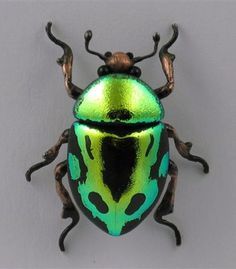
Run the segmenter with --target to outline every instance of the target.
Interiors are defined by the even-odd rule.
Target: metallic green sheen
[[[68,159],[69,167],[72,180],[75,180],[79,178],[80,176],[80,170],[79,161],[76,156],[70,153],[69,152]]]
[[[108,74],[110,75],[102,76],[90,84],[81,95],[76,102],[74,108],[74,115],[77,119],[95,122],[104,122],[143,123],[149,123],[161,120],[164,116],[164,110],[160,101],[156,96],[151,88],[146,83],[139,79],[129,75],[123,74]]]
[[[142,215],[150,209],[154,204],[160,191],[157,182],[167,176],[169,157],[168,153],[164,152],[160,168],[157,174],[151,176],[151,171],[157,160],[159,150],[161,146],[160,139],[165,127],[162,122],[157,125],[140,131],[135,131],[126,136],[120,137],[116,134],[108,133],[81,123],[75,122],[72,127],[76,138],[79,149],[82,154],[83,161],[87,169],[85,182],[80,181],[80,170],[78,157],[68,152],[69,171],[73,182],[77,182],[77,193],[74,195],[79,195],[81,200],[82,205],[81,209],[85,208],[95,220],[97,218],[105,224],[110,235],[119,236],[122,232],[122,230],[128,222],[141,219]],[[119,201],[115,201],[112,196],[111,191],[108,186],[104,183],[103,178],[104,162],[102,154],[102,142],[105,137],[112,137],[119,140],[130,138],[135,139],[137,147],[137,157],[135,166],[130,177],[131,183],[122,195]],[[142,194],[146,197],[144,203],[131,214],[129,215],[125,213],[133,197],[138,193]],[[106,204],[109,212],[105,213],[100,212],[96,206],[89,198],[89,194],[93,192],[98,193]],[[91,143],[91,151],[93,156],[92,160],[86,148],[86,136],[89,136]],[[150,149],[151,137],[155,137]],[[147,154],[148,147],[149,149]]]
[[[162,158],[159,169],[159,177],[165,177],[167,175],[169,164],[169,152],[166,152],[164,156]]]

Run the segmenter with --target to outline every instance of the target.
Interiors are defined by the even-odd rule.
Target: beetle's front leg
[[[31,181],[31,174],[36,171],[43,167],[48,165],[55,160],[57,156],[62,145],[63,144],[68,143],[69,131],[69,129],[66,129],[61,135],[58,140],[56,144],[52,147],[43,155],[44,161],[37,163],[30,167],[26,173],[26,179],[27,181]]]
[[[166,84],[163,86],[154,90],[160,100],[161,99],[166,97],[173,91],[174,87],[174,73],[173,62],[175,58],[175,55],[168,52],[168,50],[170,47],[176,40],[178,36],[178,28],[176,24],[173,24],[172,27],[174,32],[172,37],[169,42],[164,45],[160,50],[159,55],[163,70],[167,80]]]
[[[167,226],[171,228],[175,233],[176,241],[176,245],[181,245],[181,236],[179,231],[175,224],[163,219],[163,216],[170,214],[173,212],[176,187],[177,181],[178,169],[176,165],[173,161],[170,160],[168,174],[170,175],[171,179],[169,183],[165,194],[160,204],[154,214],[154,219],[159,223]]]
[[[186,159],[194,162],[198,162],[202,164],[204,173],[208,173],[209,171],[209,166],[207,162],[202,158],[191,154],[190,151],[192,147],[192,143],[190,142],[188,142],[184,143],[184,142],[180,140],[174,127],[173,127],[169,124],[165,123],[166,128],[168,133],[168,137],[173,138],[176,148],[181,156]]]
[[[68,192],[65,188],[62,182],[63,177],[64,177],[67,172],[67,161],[65,160],[56,166],[54,171],[56,183],[56,190],[63,204],[62,218],[64,219],[69,218],[73,219],[69,226],[66,227],[62,233],[59,239],[59,246],[61,251],[65,250],[64,244],[64,240],[69,231],[79,222],[79,214],[74,205]]]
[[[54,36],[51,31],[52,23],[48,22],[46,29],[47,34],[51,41],[55,42],[54,43],[62,48],[64,52],[63,56],[57,60],[57,62],[62,68],[63,73],[64,77],[64,82],[68,95],[74,99],[77,99],[80,94],[81,94],[83,90],[72,83],[72,70],[73,58],[73,54],[71,48],[65,43],[61,41]]]

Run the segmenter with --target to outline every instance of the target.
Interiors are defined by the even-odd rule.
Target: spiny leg
[[[68,95],[74,99],[77,99],[80,94],[81,94],[83,90],[72,83],[72,72],[73,58],[73,54],[71,48],[65,43],[58,39],[53,35],[51,31],[52,23],[48,21],[46,28],[46,32],[51,41],[55,42],[54,43],[62,48],[64,52],[63,56],[57,60],[57,62],[62,68],[62,69],[64,76],[64,82]]]
[[[54,172],[55,176],[56,184],[56,190],[63,204],[62,218],[64,219],[69,218],[73,219],[69,226],[67,226],[61,234],[59,240],[59,246],[61,251],[65,250],[64,244],[64,240],[68,233],[79,221],[79,214],[74,205],[72,201],[68,192],[62,183],[62,179],[65,175],[67,172],[67,161],[65,160],[57,165]]]
[[[174,87],[174,71],[173,64],[175,57],[175,55],[168,52],[168,50],[173,44],[176,40],[178,36],[178,28],[176,24],[172,24],[173,33],[172,38],[160,49],[159,56],[162,66],[162,68],[166,77],[167,81],[165,85],[161,87],[154,90],[160,100],[161,99],[166,97],[173,91]]]
[[[29,168],[25,175],[27,181],[31,181],[31,174],[36,171],[43,167],[48,165],[55,160],[59,152],[61,145],[68,142],[69,130],[70,129],[66,129],[61,135],[58,140],[56,144],[53,146],[43,155],[44,161],[34,164],[33,166]]]
[[[192,147],[192,143],[191,142],[187,142],[185,143],[179,139],[179,138],[174,127],[173,127],[169,124],[165,123],[166,128],[168,133],[168,137],[173,138],[176,148],[181,156],[186,159],[194,162],[198,162],[202,164],[204,173],[208,173],[209,171],[209,166],[207,162],[202,158],[191,154],[190,151]]]
[[[176,165],[173,161],[170,160],[168,174],[170,175],[171,179],[168,185],[167,190],[163,198],[161,203],[158,207],[154,214],[154,219],[159,223],[165,225],[169,227],[174,231],[176,239],[176,244],[177,246],[181,245],[181,235],[176,225],[168,221],[163,219],[163,216],[170,214],[173,212],[174,204],[175,193],[177,181],[178,169]]]

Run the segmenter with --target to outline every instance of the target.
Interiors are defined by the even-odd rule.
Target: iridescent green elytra
[[[69,138],[68,158],[69,182],[76,202],[89,219],[104,231],[112,235],[118,235],[128,232],[138,225],[150,211],[156,203],[165,183],[169,164],[168,139],[164,124],[160,122],[164,115],[163,107],[148,85],[135,77],[123,74],[111,74],[99,78],[90,84],[77,101],[74,108],[74,115],[78,120],[71,127]]]

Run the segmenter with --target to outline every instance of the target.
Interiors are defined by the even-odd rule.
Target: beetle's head
[[[105,62],[105,65],[100,66],[97,71],[99,76],[101,76],[113,73],[123,73],[132,75],[136,77],[140,77],[141,75],[141,69],[138,67],[133,65],[145,59],[153,56],[156,54],[159,41],[160,37],[157,33],[153,36],[154,44],[154,48],[153,52],[145,56],[139,57],[135,57],[134,58],[133,53],[129,52],[126,53],[122,52],[118,52],[112,53],[109,51],[104,54],[104,55],[89,49],[89,43],[92,37],[92,30],[87,30],[84,35],[85,39],[85,47],[88,52],[92,54],[96,55]]]

